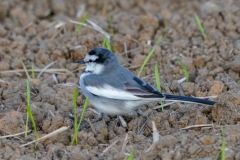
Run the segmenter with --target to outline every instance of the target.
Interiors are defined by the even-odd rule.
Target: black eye
[[[89,63],[93,62],[91,59],[87,62],[91,62]]]
[[[88,54],[91,55],[96,55],[96,54],[95,50],[90,51]]]

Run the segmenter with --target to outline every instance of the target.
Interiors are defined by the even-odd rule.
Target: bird
[[[142,79],[136,76],[129,70],[120,64],[115,54],[111,51],[107,49],[98,47],[92,50],[86,54],[85,58],[75,61],[75,63],[79,63],[87,65],[86,67],[81,75],[80,74],[79,83],[80,87],[83,94],[89,101],[101,114],[110,115],[125,115],[134,111],[138,109],[142,106],[148,104],[152,102],[161,101],[172,101],[183,102],[196,103],[209,105],[213,105],[216,103],[213,101],[191,97],[175,95],[166,94],[162,93],[155,88],[151,85]]]

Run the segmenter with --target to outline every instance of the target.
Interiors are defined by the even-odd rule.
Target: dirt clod
[[[16,111],[13,111],[6,113],[4,117],[0,119],[0,129],[8,133],[14,134],[15,133],[23,132],[25,127],[25,123],[24,122],[22,113]]]
[[[205,145],[213,144],[215,142],[214,138],[210,136],[204,135],[204,136],[200,138],[200,141]]]

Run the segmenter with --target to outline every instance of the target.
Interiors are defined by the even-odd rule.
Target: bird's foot
[[[102,120],[103,118],[103,114],[101,113],[99,113],[98,117],[95,119],[91,121],[91,123],[95,123]],[[89,123],[85,123],[81,125],[80,128],[80,129],[85,128],[89,126]]]

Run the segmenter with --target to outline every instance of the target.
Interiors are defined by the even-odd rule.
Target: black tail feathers
[[[165,96],[165,100],[175,101],[190,102],[203,104],[210,105],[214,105],[216,102],[204,99],[202,99],[191,97],[182,96],[174,95],[169,95],[165,94],[166,98]]]

